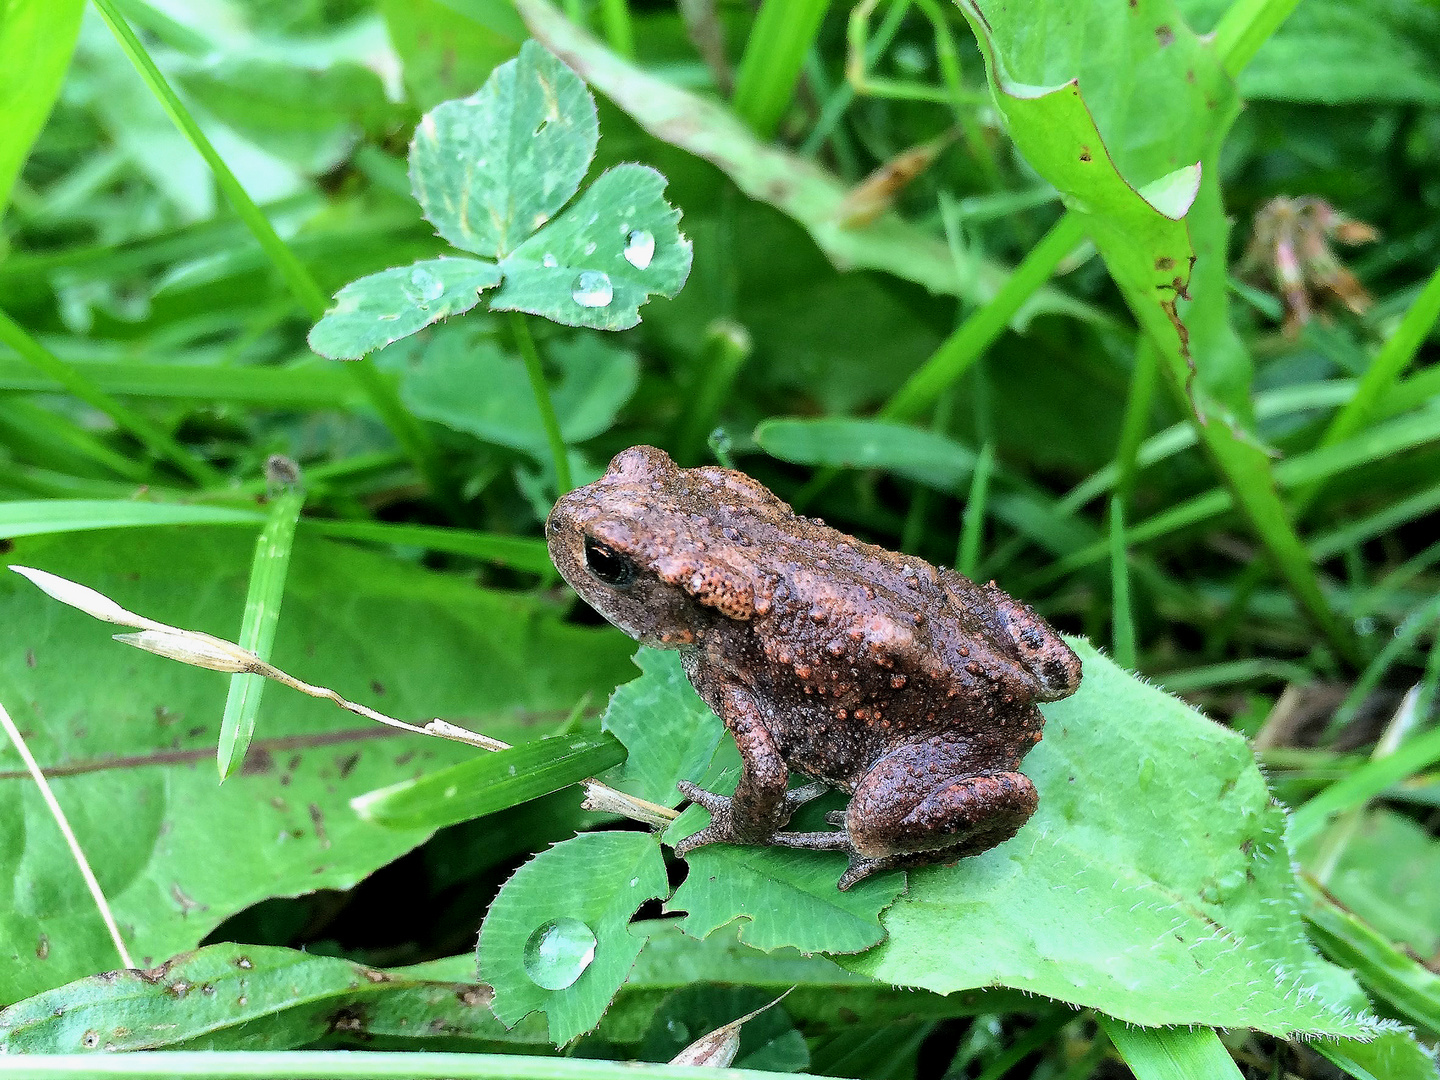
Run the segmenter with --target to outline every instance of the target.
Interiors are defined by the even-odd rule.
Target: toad
[[[845,851],[851,862],[838,883],[843,890],[879,870],[953,860],[982,852],[1012,837],[1037,808],[1037,790],[1017,766],[1040,738],[1044,719],[1036,705],[1074,693],[1082,676],[1079,658],[1036,612],[990,583],[981,586],[952,570],[866,543],[796,512],[760,483],[737,471],[716,467],[680,468],[660,449],[640,445],[617,455],[602,478],[561,497],[545,524],[549,551],[564,579],[609,621],[648,646],[679,650],[689,680],[735,738],[743,765],[733,796],[718,795],[686,782],[679,789],[710,812],[710,825],[675,845],[680,856],[713,842]],[[795,809],[833,786],[849,794],[848,808],[827,816],[835,831],[784,831]],[[816,782],[790,789],[791,770]]]

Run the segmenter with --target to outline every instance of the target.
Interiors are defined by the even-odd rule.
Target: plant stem
[[[765,0],[754,21],[738,71],[731,108],[763,139],[773,137],[792,99],[807,54],[814,43],[830,0]]]
[[[523,358],[550,447],[556,476],[557,497],[568,493],[573,486],[566,447],[544,375],[542,364],[525,316],[517,311],[510,315],[513,334],[518,348]]]

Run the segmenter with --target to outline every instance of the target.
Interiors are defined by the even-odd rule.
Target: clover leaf
[[[575,200],[598,145],[595,101],[580,77],[535,41],[526,41],[515,59],[499,66],[476,94],[437,106],[420,121],[410,148],[409,171],[413,193],[440,237],[481,259],[444,257],[379,272],[350,283],[336,295],[336,304],[312,329],[309,340],[314,351],[334,359],[356,358],[477,305],[484,291],[500,286],[490,305],[495,309],[530,312],[566,325],[618,331],[639,323],[639,308],[652,295],[675,296],[689,275],[693,249],[678,228],[680,213],[664,200],[665,177],[649,167],[626,163],[608,170]]]

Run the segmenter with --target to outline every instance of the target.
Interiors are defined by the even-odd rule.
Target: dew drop
[[[416,267],[411,270],[410,281],[416,299],[423,304],[441,297],[444,292],[444,285],[442,281],[429,271],[422,267]]]
[[[547,252],[542,256],[542,266],[549,268],[554,268],[558,266],[558,260],[554,254]]]
[[[613,288],[609,276],[602,271],[583,271],[576,278],[572,288],[572,299],[581,306],[588,308],[600,308],[609,305],[613,297]]]
[[[564,917],[545,923],[534,931],[526,941],[523,952],[523,966],[530,979],[545,990],[561,990],[573,984],[593,961],[597,942],[593,931],[584,923],[574,918]]]
[[[628,234],[626,247],[623,252],[624,258],[634,267],[641,270],[647,269],[653,258],[655,247],[655,241],[653,235],[645,230],[634,230]]]
[[[583,253],[587,256],[593,255],[597,249],[597,242],[591,241],[585,245]]]

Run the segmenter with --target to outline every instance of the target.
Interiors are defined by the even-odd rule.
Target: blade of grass
[[[1098,1015],[1097,1019],[1105,1033],[1138,1080],[1242,1080],[1242,1074],[1214,1029],[1204,1027],[1192,1029],[1135,1027],[1105,1015]]]
[[[832,134],[856,95],[856,88],[846,79],[825,99],[814,127],[801,145],[800,152],[808,156],[814,155]],[[911,0],[894,0],[874,34],[868,36],[863,53],[863,64],[867,68],[875,63],[892,42],[909,10]]]
[[[250,404],[263,407],[307,410],[352,407],[360,396],[353,389],[353,379],[331,363],[286,367],[235,366],[116,360],[72,360],[68,367],[103,393],[127,396],[189,399]],[[65,388],[63,381],[23,362],[0,356],[0,391],[50,391]]]
[[[1382,793],[1393,784],[1427,768],[1440,760],[1440,727],[1436,727],[1406,742],[1393,754],[1366,763],[1344,779],[1330,785],[1295,811],[1292,816],[1291,838],[1294,844],[1301,845],[1319,832],[1331,817],[1353,807],[1362,805]]]
[[[735,91],[731,102],[734,112],[763,138],[773,138],[791,102],[807,54],[814,43],[830,0],[764,0],[752,26],[737,74]]]
[[[436,552],[462,555],[517,570],[549,576],[554,573],[545,542],[538,538],[513,536],[441,527],[368,521],[352,521],[306,518],[299,523],[302,531],[336,538],[417,547]]]
[[[994,470],[995,459],[993,442],[985,441],[977,456],[971,477],[970,487],[962,515],[962,526],[955,567],[965,576],[973,578],[978,571],[991,476]]]
[[[0,435],[13,454],[17,447],[33,447],[42,459],[42,463],[55,466],[72,465],[76,457],[95,465],[107,473],[137,483],[144,482],[149,472],[144,465],[113,450],[99,438],[68,418],[27,400],[11,396],[0,405]]]
[[[21,733],[4,707],[0,703],[0,725],[16,748],[64,838],[117,950],[122,966],[129,969],[135,966],[129,954],[107,901],[77,839],[42,770],[31,753]]]
[[[1053,1040],[1059,1032],[1076,1019],[1076,1013],[1066,1009],[1039,1020],[1030,1028],[1016,1038],[1015,1042],[989,1061],[976,1080],[1001,1080],[1021,1061]]]
[[[281,493],[272,502],[265,525],[257,539],[240,633],[236,641],[241,647],[266,661],[270,659],[284,591],[297,522],[305,499],[304,491],[296,486]],[[262,675],[238,673],[231,676],[217,747],[217,763],[221,782],[228,779],[245,759],[253,733],[266,681]]]
[[[1134,670],[1137,664],[1136,641],[1130,595],[1130,585],[1123,503],[1122,497],[1117,494],[1110,499],[1109,537],[1111,560],[1113,650],[1115,662],[1127,670]]]
[[[300,306],[312,320],[319,320],[329,305],[326,297],[302,262],[281,238],[232,173],[129,26],[113,0],[94,0],[95,6],[126,54],[167,114],[209,166],[223,194],[279,272]],[[402,405],[396,388],[367,358],[348,362],[346,367],[394,437],[416,464],[418,470],[442,500],[453,499],[434,445],[420,423]]]
[[[740,324],[727,319],[718,319],[707,328],[704,346],[705,360],[700,366],[700,384],[694,391],[676,428],[675,441],[681,463],[692,464],[698,462],[703,454],[707,437],[715,426],[722,406],[728,397],[741,370],[751,354],[752,342],[748,331]]]
[[[1424,1026],[1433,1036],[1440,1035],[1440,976],[1424,967],[1357,916],[1343,908],[1304,875],[1300,879],[1301,889],[1311,904],[1302,912],[1317,943],[1326,955],[1354,973],[1368,991],[1410,1022]]]
[[[168,461],[190,479],[201,486],[213,485],[223,481],[223,474],[148,420],[124,406],[94,385],[84,376],[38,343],[4,313],[0,311],[0,342],[8,346],[24,360],[68,392],[109,417],[120,428],[136,438],[159,458]]]
[[[1399,657],[1412,647],[1422,634],[1440,619],[1440,597],[1436,597],[1409,615],[1365,668],[1326,725],[1324,739],[1328,742],[1354,718],[1366,698],[1376,689],[1386,673]]]
[[[361,818],[394,829],[438,828],[485,816],[578,783],[626,760],[626,748],[613,736],[604,732],[594,735],[574,735],[545,738],[486,755],[366,793],[351,800],[351,806]]]
[[[523,360],[550,447],[557,486],[557,497],[567,494],[573,486],[567,450],[553,405],[540,358],[524,314],[512,311],[510,318],[513,335]]]
[[[959,378],[997,339],[1026,300],[1046,283],[1061,260],[1084,239],[1083,225],[1076,215],[1065,213],[1026,255],[990,300],[966,319],[901,387],[878,413],[882,419],[910,420],[934,402],[945,387]]]

